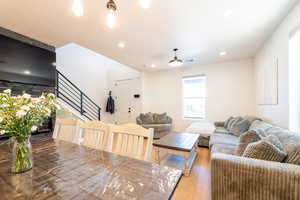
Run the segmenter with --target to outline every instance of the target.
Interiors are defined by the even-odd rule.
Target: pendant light
[[[174,50],[173,48],[174,54],[174,58],[170,61],[169,62],[169,66],[174,67],[179,67],[183,65],[183,61],[180,59],[178,59],[177,54],[178,49],[176,47]]]
[[[107,16],[107,22],[106,22],[108,27],[110,28],[114,28],[116,23],[116,13],[117,7],[114,1],[113,0],[109,0],[107,4],[108,13]]]
[[[82,0],[73,0],[72,9],[72,11],[74,14],[75,15],[78,17],[84,16],[82,15],[84,14]]]

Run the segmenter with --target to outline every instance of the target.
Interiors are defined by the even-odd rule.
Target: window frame
[[[206,110],[207,104],[207,76],[203,74],[199,75],[187,76],[183,76],[182,79],[182,116],[183,120],[193,120],[197,121],[198,120],[202,120],[206,119],[207,115],[207,108]],[[185,80],[191,80],[193,79],[204,79],[205,83],[205,95],[202,97],[185,97]],[[195,117],[185,116],[185,100],[188,99],[203,99],[204,101],[204,116]]]

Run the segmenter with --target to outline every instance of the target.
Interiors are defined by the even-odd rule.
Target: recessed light
[[[233,11],[231,10],[226,10],[224,14],[224,17],[230,17],[233,13]]]
[[[151,0],[139,0],[140,6],[145,9],[146,9],[150,8]]]
[[[154,64],[152,64],[151,67],[154,68],[157,66]]]
[[[120,48],[125,48],[125,43],[121,42],[118,44],[119,49]]]
[[[219,53],[220,56],[224,56],[227,55],[227,52],[223,51]]]
[[[25,69],[24,74],[29,75],[31,74],[31,72],[27,70],[26,71]]]
[[[74,0],[73,2],[72,9],[73,13],[78,17],[79,17],[83,16],[84,12],[83,9],[83,5],[81,0]]]

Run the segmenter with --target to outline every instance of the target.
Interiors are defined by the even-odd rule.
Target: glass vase
[[[11,171],[14,173],[22,173],[32,169],[33,165],[32,154],[32,147],[30,141],[30,136],[26,136],[28,137],[21,137],[13,138],[12,140],[13,144],[13,148],[12,157],[13,155],[12,166]]]

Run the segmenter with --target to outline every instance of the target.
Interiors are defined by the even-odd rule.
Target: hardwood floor
[[[210,171],[211,173],[210,166],[210,153],[208,148],[198,148],[197,150],[198,154],[196,159],[192,168],[191,174],[188,176],[183,176],[180,181],[176,189],[172,200],[211,200],[211,180]],[[155,157],[155,152],[153,152],[153,157]]]
[[[206,148],[198,148],[197,150],[198,154],[195,162],[193,166],[191,174],[187,177],[183,176],[178,185],[174,194],[173,199],[174,200],[210,200],[211,198],[211,187],[210,164],[210,153],[208,149]]]

